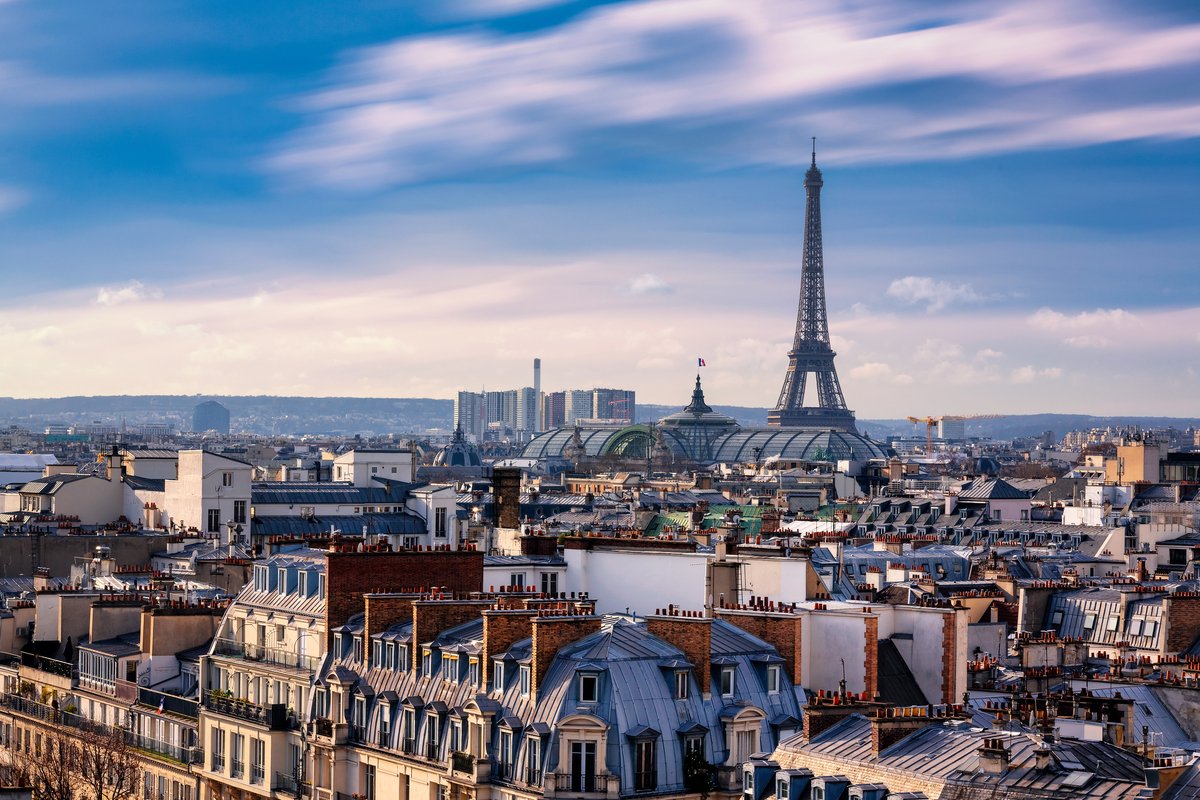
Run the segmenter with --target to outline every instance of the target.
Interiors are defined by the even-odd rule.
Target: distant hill
[[[19,399],[0,397],[0,425],[16,424],[36,430],[50,424],[78,424],[94,422],[135,425],[145,422],[167,422],[184,431],[190,428],[193,407],[204,400],[217,400],[230,410],[233,430],[269,434],[297,434],[370,435],[417,432],[438,428],[448,430],[452,427],[453,403],[450,399],[193,395],[117,395]],[[966,421],[967,435],[999,439],[1038,435],[1050,429],[1058,439],[1070,430],[1132,426],[1183,429],[1200,425],[1200,417],[1102,416],[1045,413],[1007,416],[996,419]],[[859,430],[880,441],[890,435],[924,435],[924,429],[903,419],[858,419]],[[717,405],[713,408],[737,420],[743,426],[765,426],[768,408]],[[678,405],[638,404],[637,422],[653,421],[680,410]]]
[[[81,396],[58,398],[0,399],[0,424],[17,424],[34,429],[50,424],[73,424],[99,421],[107,424],[165,422],[185,431],[190,427],[193,407],[204,400],[214,400],[229,408],[233,430],[269,434],[380,434],[422,431],[432,428],[448,429],[452,426],[453,401],[447,399],[253,396],[198,395],[194,396],[160,395],[126,395],[122,396]]]

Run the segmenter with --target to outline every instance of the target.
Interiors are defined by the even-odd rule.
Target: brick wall
[[[928,717],[897,718],[871,717],[871,729],[872,751],[876,756],[897,742],[934,722]]]
[[[695,616],[656,615],[647,617],[646,622],[648,632],[682,651],[686,659],[694,665],[695,676],[703,694],[710,694],[711,674],[711,618]]]
[[[496,523],[497,527],[513,529],[520,527],[520,507],[521,471],[517,468],[507,468],[497,467],[493,469],[492,478]]]
[[[1191,592],[1172,595],[1164,599],[1163,613],[1166,624],[1166,632],[1163,637],[1165,654],[1175,654],[1187,650],[1200,635],[1200,595]]]
[[[420,672],[422,659],[420,647],[434,639],[441,633],[457,626],[479,618],[484,610],[489,609],[492,605],[492,600],[420,600],[412,602],[413,635],[413,657],[411,666],[414,672]]]
[[[958,702],[955,693],[954,681],[958,665],[956,656],[957,648],[957,613],[945,613],[943,617],[942,657],[941,661],[942,671],[941,679],[942,695],[939,702],[950,704]]]
[[[854,704],[842,704],[836,705],[811,703],[803,708],[803,733],[806,738],[811,739],[851,714],[858,713],[867,716],[873,713],[874,707]]]
[[[562,616],[537,616],[532,619],[532,682],[531,691],[535,697],[549,667],[559,650],[565,646],[599,630],[602,622],[601,617],[592,615],[581,616],[571,615]]]
[[[328,552],[326,558],[326,630],[330,631],[365,609],[364,593],[387,593],[423,587],[444,587],[447,592],[479,592],[483,586],[483,553],[478,551],[447,551],[358,552]]]
[[[491,666],[493,657],[505,651],[516,642],[528,637],[532,636],[533,620],[537,615],[537,611],[507,609],[503,610],[483,610],[483,638],[481,656],[481,681],[485,691],[491,680]]]
[[[724,609],[713,609],[714,616],[736,626],[750,634],[761,639],[774,647],[779,655],[785,660],[788,673],[796,686],[802,684],[802,616],[792,613],[765,613],[761,612]]]
[[[874,616],[869,616],[865,619],[864,632],[864,687],[869,697],[874,697],[878,692],[878,618]]]
[[[367,639],[395,624],[412,620],[412,602],[422,596],[417,593],[400,593],[390,594],[375,593],[364,595],[365,612],[364,631]]]

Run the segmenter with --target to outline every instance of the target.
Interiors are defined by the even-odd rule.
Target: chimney
[[[652,635],[665,641],[683,652],[686,659],[693,664],[695,676],[704,696],[710,694],[711,676],[711,633],[712,619],[703,616],[698,612],[682,611],[672,606],[666,609],[662,609],[655,615],[646,617],[647,631]]]
[[[495,656],[508,650],[512,645],[521,640],[532,636],[534,620],[539,612],[535,610],[513,609],[491,609],[482,611],[483,629],[480,670],[481,691],[487,691],[491,680],[491,665]]]
[[[382,632],[394,624],[411,621],[413,602],[422,596],[417,593],[372,593],[363,595],[365,608],[364,629],[364,640],[368,642],[372,636]]]
[[[872,751],[876,756],[898,742],[926,726],[946,721],[944,717],[933,717],[931,713],[932,706],[914,706],[881,708],[871,720],[871,729]]]
[[[106,476],[109,481],[118,481],[122,479],[123,475],[122,457],[121,457],[119,445],[112,445],[110,453],[106,457],[107,463]]]
[[[532,680],[531,693],[536,697],[542,681],[559,650],[569,644],[600,630],[602,618],[594,615],[565,615],[549,616],[549,611],[541,611],[532,620]]]
[[[785,660],[788,672],[794,685],[801,686],[802,625],[803,617],[791,611],[765,612],[759,610],[718,608],[713,611],[714,616],[732,624],[772,645],[780,657]]]
[[[1051,769],[1054,764],[1052,750],[1044,743],[1034,751],[1034,763],[1035,769],[1042,771],[1046,771]]]
[[[1005,745],[1005,740],[1001,737],[984,738],[982,746],[978,749],[978,761],[980,770],[986,773],[998,775],[1008,771],[1010,763],[1010,755]]]
[[[507,468],[495,467],[492,474],[495,521],[496,526],[502,528],[515,529],[520,527],[520,510],[521,470],[517,468]]]
[[[450,629],[480,617],[481,613],[492,605],[491,600],[449,600],[418,600],[412,602],[413,622],[412,641],[413,649],[412,668],[414,672],[420,672],[423,654],[420,649],[440,634]]]

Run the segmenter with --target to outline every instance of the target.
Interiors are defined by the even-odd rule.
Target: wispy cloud
[[[115,306],[150,299],[161,299],[162,291],[148,287],[140,281],[132,280],[122,285],[98,288],[94,303],[103,306]]]
[[[598,138],[657,124],[670,132],[723,131],[688,149],[699,157],[732,163],[796,161],[795,131],[814,130],[833,143],[831,156],[839,160],[923,159],[1157,137],[1200,136],[1200,91],[1194,87],[1149,104],[1146,92],[1107,91],[1102,84],[1120,75],[1136,75],[1144,86],[1200,61],[1200,25],[1154,25],[1131,12],[1075,0],[1056,4],[1027,0],[965,5],[933,21],[911,3],[887,2],[839,8],[779,0],[643,0],[600,6],[559,26],[514,34],[462,31],[411,37],[354,53],[326,77],[326,86],[298,102],[305,124],[271,156],[272,167],[319,183],[366,186],[417,180],[491,165],[549,162],[572,157]],[[930,91],[906,93],[901,84],[928,83]],[[500,4],[530,0],[480,0]]]
[[[981,298],[969,284],[953,284],[928,277],[918,276],[907,276],[891,282],[886,292],[890,296],[913,305],[924,304],[929,312],[939,311],[948,306],[960,303],[977,301]]]
[[[672,287],[656,275],[652,273],[644,273],[634,278],[630,283],[630,291],[635,294],[667,294],[672,291]]]

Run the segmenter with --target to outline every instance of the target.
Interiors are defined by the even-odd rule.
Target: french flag
[[[705,367],[706,363],[705,359],[701,357],[702,358],[698,358],[698,367]]]

